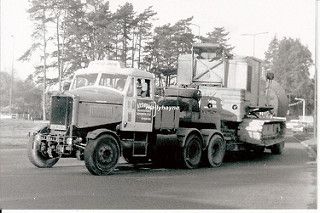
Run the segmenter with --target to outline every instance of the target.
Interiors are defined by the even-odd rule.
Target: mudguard
[[[48,133],[49,129],[49,124],[45,124],[45,125],[38,126],[34,128],[29,132],[28,133],[29,138],[34,135],[38,133]]]
[[[202,143],[202,147],[204,147],[205,146],[202,134],[200,133],[198,129],[194,128],[178,128],[176,133],[178,141],[179,141],[181,147],[184,147],[185,145],[186,140],[188,136],[192,133],[198,134],[198,135],[201,139]]]
[[[200,132],[203,138],[203,140],[204,144],[203,149],[206,149],[208,145],[210,140],[213,136],[214,135],[218,134],[219,135],[224,139],[224,137],[222,133],[216,129],[201,129]]]
[[[86,137],[87,144],[90,140],[93,140],[97,138],[101,135],[105,134],[109,134],[113,136],[117,141],[120,148],[120,153],[122,153],[122,146],[120,142],[120,139],[116,132],[115,132],[111,130],[102,128],[103,129],[97,129],[88,133]]]

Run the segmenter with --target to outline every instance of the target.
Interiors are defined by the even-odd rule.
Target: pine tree
[[[137,15],[136,20],[137,18],[137,24],[135,27],[136,33],[134,34],[136,37],[136,44],[134,47],[138,46],[137,47],[138,57],[137,61],[138,67],[139,68],[141,67],[142,59],[141,55],[143,50],[144,50],[144,45],[147,41],[151,39],[152,32],[151,34],[152,22],[151,24],[150,19],[156,15],[157,13],[153,10],[151,6],[150,6],[141,13]],[[137,49],[133,49],[132,64],[132,66],[135,59],[134,58],[134,53]],[[133,38],[133,42],[134,44],[134,40]]]
[[[121,44],[122,48],[121,55],[121,61],[125,64],[123,65],[127,66],[128,54],[128,40],[133,40],[130,36],[132,30],[134,25],[138,22],[135,18],[135,13],[133,9],[133,5],[130,3],[125,3],[124,5],[120,6],[114,15],[114,17],[117,23],[121,38],[120,39]]]
[[[270,43],[268,49],[265,53],[265,58],[263,64],[263,68],[267,74],[267,72],[274,72],[274,70],[272,70],[274,67],[274,56],[278,55],[279,46],[279,42],[276,36],[274,36],[274,37]]]
[[[192,44],[194,39],[190,25],[193,17],[188,18],[180,20],[173,25],[169,24],[154,28],[154,31],[152,40],[148,42],[146,49],[147,54],[144,58],[144,62],[148,67],[149,70],[153,72],[158,76],[167,75],[170,79],[170,75],[176,74],[178,57],[181,54],[191,53]]]
[[[224,27],[215,27],[213,31],[208,33],[206,37],[200,37],[200,40],[205,43],[211,43],[218,44],[225,48],[226,52],[230,54],[234,47],[230,45],[227,43],[229,39],[228,37],[229,33],[228,31],[227,33]]]
[[[30,3],[30,7],[28,10],[31,19],[34,23],[34,31],[31,36],[32,36],[34,42],[30,48],[18,59],[21,60],[30,60],[32,54],[38,50],[42,50],[42,56],[41,58],[44,64],[37,66],[38,72],[39,74],[39,69],[42,74],[43,90],[42,108],[43,116],[42,114],[43,120],[46,120],[46,98],[47,76],[46,78],[47,72],[47,60],[48,54],[47,50],[48,42],[53,39],[48,34],[47,26],[49,22],[53,22],[52,12],[52,1],[31,0]]]

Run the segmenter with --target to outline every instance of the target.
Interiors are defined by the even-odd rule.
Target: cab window
[[[140,97],[144,98],[146,97],[150,97],[150,79],[138,78],[137,77],[136,86],[137,96]]]

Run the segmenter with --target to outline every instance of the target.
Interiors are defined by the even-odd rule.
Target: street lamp
[[[295,98],[295,100],[297,100],[302,101],[303,105],[303,121],[305,121],[305,99],[299,98]]]
[[[243,34],[240,35],[244,36],[252,36],[253,40],[253,58],[255,55],[255,39],[257,35],[266,34],[268,34],[268,32],[258,32],[260,33],[255,33],[249,34],[251,33]]]

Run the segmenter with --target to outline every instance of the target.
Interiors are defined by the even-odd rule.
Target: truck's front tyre
[[[182,149],[182,166],[185,168],[193,169],[198,167],[201,160],[202,148],[201,144],[201,139],[198,135],[194,134],[192,134],[187,137],[184,147]]]
[[[115,168],[118,162],[120,155],[120,149],[116,139],[112,135],[104,134],[93,140],[89,142],[86,146],[84,153],[84,158],[86,167],[91,174],[96,175],[107,175],[111,173]]]
[[[28,146],[28,157],[31,163],[40,168],[50,168],[56,164],[58,162],[59,158],[51,158],[43,151],[41,151],[41,146],[44,146],[45,144],[35,140],[35,135],[31,135],[29,139]]]
[[[224,139],[219,135],[213,135],[209,142],[207,149],[205,151],[205,156],[204,163],[209,166],[212,167],[218,167],[222,164],[226,149],[226,143]]]

